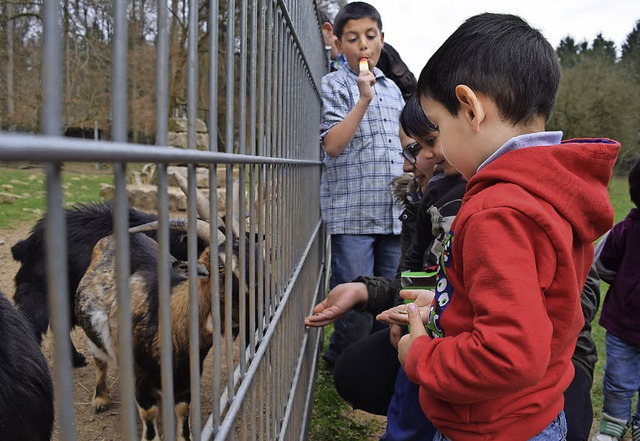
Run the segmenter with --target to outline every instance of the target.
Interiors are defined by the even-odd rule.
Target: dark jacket
[[[613,227],[608,234],[596,263],[601,279],[611,284],[605,297],[599,323],[613,335],[640,349],[640,321],[638,317],[640,313],[640,253],[640,209],[633,208],[624,219]]]
[[[459,175],[455,176],[436,176],[429,184],[426,192],[419,203],[398,196],[408,193],[401,188],[410,188],[404,183],[394,181],[394,196],[405,206],[400,218],[402,222],[401,241],[401,254],[396,279],[390,279],[378,276],[361,276],[353,281],[367,284],[368,296],[368,303],[362,306],[358,311],[371,313],[375,315],[402,302],[399,292],[401,288],[400,273],[404,271],[422,271],[430,266],[437,265],[437,259],[442,240],[448,232],[452,221],[460,206],[467,182]]]

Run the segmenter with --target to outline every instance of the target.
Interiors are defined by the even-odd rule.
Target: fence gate
[[[315,0],[184,0],[148,2],[120,1],[35,1],[42,21],[32,31],[41,35],[41,90],[32,91],[42,96],[39,135],[19,130],[0,131],[0,161],[30,161],[44,164],[46,174],[48,292],[55,352],[52,368],[56,396],[57,440],[78,440],[70,357],[67,261],[56,257],[67,253],[63,182],[65,162],[104,163],[113,170],[113,205],[116,248],[115,270],[119,305],[117,354],[119,403],[115,407],[122,431],[115,439],[140,440],[140,425],[136,407],[129,278],[130,245],[128,230],[128,169],[148,163],[155,164],[157,177],[159,321],[163,394],[159,428],[164,440],[176,439],[171,347],[169,269],[169,167],[178,164],[186,166],[188,181],[186,214],[189,222],[189,349],[191,380],[191,431],[193,439],[238,439],[245,440],[304,439],[309,421],[321,331],[304,329],[303,320],[325,289],[326,240],[319,210],[320,159],[317,134],[322,104],[319,95],[320,79],[327,69]],[[98,16],[98,6],[111,15],[102,17],[109,26],[100,30],[111,51],[110,70],[100,73],[108,84],[110,113],[106,141],[61,137],[69,111],[65,90],[69,68],[65,66],[67,14],[81,13],[77,5],[84,5],[84,19]],[[212,311],[213,343],[200,377],[198,336],[198,281],[196,274],[197,177],[203,168],[209,171],[208,218],[218,220],[220,207],[226,212],[220,227],[227,233],[221,253],[211,252],[210,267]],[[151,84],[155,110],[154,146],[131,142],[131,121],[140,115],[133,103],[140,91],[131,86],[132,47],[139,44],[151,53],[156,75],[137,80]],[[176,83],[171,26],[184,25],[184,82]],[[175,112],[186,121],[187,149],[169,148],[169,121]],[[142,35],[142,43],[131,38],[134,14],[152,24]],[[198,124],[204,122],[208,130],[208,141],[200,147]],[[205,378],[214,386],[205,394],[200,386]],[[181,103],[174,99],[181,87],[185,98]],[[222,273],[214,270],[222,263],[229,263]],[[215,238],[217,223],[211,220],[211,232]],[[232,284],[233,274],[239,275],[237,287]],[[244,190],[233,197],[233,186]],[[219,198],[216,186],[227,191]],[[176,10],[187,19],[180,23]],[[100,424],[99,414],[90,424]],[[235,224],[239,234],[230,234]]]

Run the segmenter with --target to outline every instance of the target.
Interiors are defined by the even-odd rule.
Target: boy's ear
[[[380,38],[383,45],[384,45],[384,32],[381,31],[380,34]]]
[[[328,22],[324,22],[322,25],[322,29],[333,34],[333,26]]]
[[[465,85],[458,85],[455,89],[456,96],[461,105],[461,109],[460,110],[464,118],[471,124],[474,131],[478,132],[481,124],[484,120],[486,116],[486,110],[482,102],[471,88]]]

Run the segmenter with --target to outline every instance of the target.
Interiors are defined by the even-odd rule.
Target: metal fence
[[[326,241],[319,210],[320,169],[318,138],[320,111],[319,82],[327,67],[314,0],[227,0],[225,17],[220,18],[218,0],[208,2],[210,16],[208,53],[218,54],[221,20],[234,38],[225,38],[227,57],[224,77],[219,77],[218,57],[211,57],[208,103],[219,103],[218,85],[226,83],[225,127],[218,127],[219,108],[212,104],[207,110],[207,124],[210,130],[209,151],[195,150],[199,91],[197,34],[199,1],[190,0],[186,98],[189,150],[167,148],[168,96],[168,0],[158,0],[156,146],[136,145],[127,142],[127,1],[115,0],[112,63],[112,119],[111,142],[62,138],[62,72],[60,10],[62,1],[45,1],[42,76],[42,135],[0,132],[0,161],[35,161],[45,163],[48,218],[46,226],[51,324],[55,345],[53,372],[60,440],[76,440],[72,370],[70,364],[68,284],[66,259],[56,259],[67,251],[62,179],[64,162],[111,163],[115,188],[113,204],[120,333],[118,346],[121,440],[139,439],[133,370],[132,323],[130,314],[127,163],[155,163],[158,171],[159,261],[159,316],[161,324],[163,398],[161,412],[163,440],[175,439],[175,417],[173,404],[168,266],[168,164],[188,164],[188,217],[192,224],[196,217],[196,164],[207,164],[211,189],[216,187],[218,164],[226,167],[226,214],[237,212],[240,219],[247,219],[245,233],[239,236],[239,274],[251,273],[256,280],[240,280],[240,290],[250,294],[232,306],[231,287],[220,287],[213,273],[212,303],[213,307],[213,370],[205,369],[200,378],[213,378],[213,395],[202,398],[198,378],[198,321],[195,264],[195,226],[189,230],[191,402],[191,431],[193,439],[304,439],[310,417],[316,361],[322,331],[304,329],[303,319],[326,288]],[[230,312],[221,324],[220,302],[227,312],[238,307],[241,321],[237,339],[232,338]],[[231,190],[234,173],[241,189],[239,205],[234,208]],[[210,219],[217,219],[217,191],[209,192]],[[225,131],[226,149],[220,153],[215,129]],[[200,417],[204,405],[212,409],[207,420]],[[233,245],[230,239],[225,242],[227,256],[231,256]],[[212,253],[211,268],[218,267],[218,256]],[[225,283],[231,281],[231,268],[227,265]],[[231,216],[226,216],[226,231],[231,231]]]

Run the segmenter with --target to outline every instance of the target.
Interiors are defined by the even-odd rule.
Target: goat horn
[[[200,190],[196,188],[196,206],[197,212],[200,218],[208,222],[209,220],[209,214],[210,206],[208,200]],[[180,174],[176,172],[172,173],[172,174],[175,179],[185,195],[188,195],[188,180]]]
[[[202,220],[196,219],[197,224],[196,228],[198,237],[210,244],[210,224]],[[158,221],[152,221],[152,222],[129,228],[129,233],[134,233],[157,230],[158,226]],[[169,219],[169,228],[186,232],[188,231],[188,219]],[[224,243],[225,239],[225,235],[219,230],[217,230],[218,236],[218,245]]]

